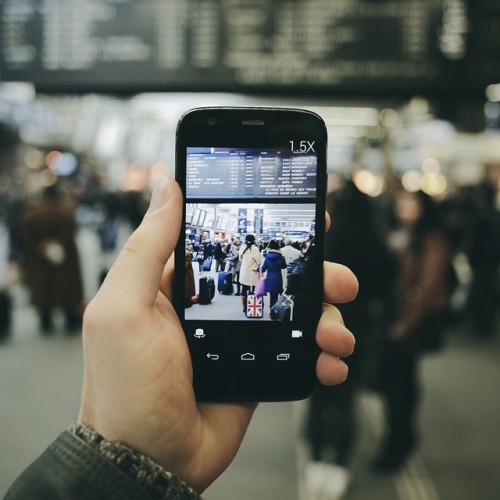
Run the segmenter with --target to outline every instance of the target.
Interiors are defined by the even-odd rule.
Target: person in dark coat
[[[265,291],[270,294],[270,307],[272,307],[276,302],[280,293],[283,292],[282,269],[286,269],[287,266],[285,258],[281,253],[279,249],[279,243],[275,240],[271,240],[268,246],[267,253],[261,268],[262,273],[267,271],[267,275],[265,279]]]
[[[397,258],[397,272],[394,294],[394,315],[379,353],[378,368],[378,381],[381,393],[385,400],[386,430],[381,449],[373,464],[375,471],[385,473],[395,471],[404,465],[407,459],[417,446],[419,434],[417,417],[422,388],[419,375],[420,360],[425,352],[436,351],[442,347],[444,332],[448,315],[452,251],[447,232],[442,222],[441,213],[437,204],[430,196],[420,191],[413,193],[401,191],[396,197],[394,209],[398,225],[390,235],[389,243]]]
[[[310,449],[312,461],[307,465],[305,473],[307,487],[310,492],[324,484],[336,489],[336,498],[340,498],[347,489],[352,476],[351,465],[352,453],[358,436],[357,427],[356,399],[373,363],[372,358],[373,345],[372,334],[376,333],[377,324],[384,322],[382,316],[394,283],[396,261],[376,230],[374,209],[368,196],[362,193],[351,181],[340,190],[327,196],[327,206],[333,222],[325,237],[325,260],[338,262],[354,269],[360,284],[360,291],[355,301],[339,306],[346,326],[356,334],[356,352],[346,360],[349,367],[349,378],[341,388],[319,386],[309,401],[308,415],[305,429]],[[321,478],[320,484],[314,484],[314,478],[319,471]]]
[[[230,256],[229,259],[231,266],[230,270],[233,274],[233,281],[237,286],[237,290],[235,294],[237,296],[241,296],[241,290],[240,275],[241,263],[239,259],[240,242],[235,238],[232,243]]]
[[[212,243],[209,239],[206,239],[202,241],[203,258],[201,262],[199,260],[199,271],[201,272],[203,268],[203,264],[204,264],[206,260],[214,258],[213,257],[214,246]],[[210,269],[211,267],[211,260],[210,262]]]
[[[226,255],[223,249],[222,241],[218,240],[217,240],[213,251],[213,255],[216,261],[216,272],[220,272],[224,270],[224,263]]]
[[[300,256],[290,262],[287,266],[287,284],[286,293],[293,296],[294,305],[293,308],[293,320],[299,323],[308,320],[313,303],[311,292],[313,271],[315,256],[315,239],[308,239],[299,244]]]
[[[500,213],[495,207],[495,190],[490,184],[484,184],[477,187],[475,191],[475,205],[472,211],[472,220],[469,225],[468,232],[469,237],[468,252],[470,265],[472,270],[472,279],[467,305],[473,321],[474,331],[478,337],[487,338],[492,336],[495,332],[496,317],[499,302],[498,297],[498,269],[500,262]]]
[[[192,264],[192,254],[187,249],[185,252],[185,292],[184,296],[185,300],[185,308],[191,307],[193,302],[193,297],[196,295],[194,274]]]
[[[80,326],[79,312],[83,299],[83,290],[79,256],[75,240],[76,229],[73,205],[62,198],[56,186],[50,186],[43,191],[43,200],[39,205],[27,210],[21,223],[26,255],[26,276],[28,285],[30,289],[32,302],[39,314],[42,332],[47,334],[53,330],[53,312],[55,308],[61,308],[65,315],[66,327],[70,332]]]

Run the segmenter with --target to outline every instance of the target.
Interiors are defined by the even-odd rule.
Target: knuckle
[[[141,245],[138,236],[136,232],[134,232],[128,239],[122,248],[122,252],[129,255],[134,256],[138,255],[140,253]]]
[[[95,326],[99,323],[99,319],[101,316],[101,312],[98,310],[100,309],[95,299],[93,299],[87,306],[84,312],[83,317],[83,323],[86,330],[93,330]]]
[[[88,336],[96,335],[102,332],[109,333],[120,330],[135,328],[141,320],[140,316],[137,312],[136,308],[132,307],[128,307],[124,304],[117,306],[114,304],[109,304],[103,300],[95,299],[87,306],[83,317],[84,333]]]

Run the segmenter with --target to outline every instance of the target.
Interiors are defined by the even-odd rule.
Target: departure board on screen
[[[495,0],[118,0],[0,0],[0,79],[6,81],[30,81],[43,91],[116,91],[133,92],[149,90],[203,90],[248,91],[257,90],[338,91],[369,94],[373,92],[466,92],[482,90],[487,83],[500,82],[500,2]]]
[[[290,151],[280,150],[242,149],[232,148],[188,148],[187,155],[186,197],[196,199],[211,198],[246,198],[250,199],[263,198],[314,198],[316,194],[317,168],[317,156],[313,154],[297,154]]]

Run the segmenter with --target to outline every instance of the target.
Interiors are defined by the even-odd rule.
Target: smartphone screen
[[[315,366],[318,353],[315,341],[315,330],[321,313],[324,217],[324,197],[326,173],[326,133],[324,123],[316,114],[299,110],[252,108],[206,108],[191,111],[181,119],[177,132],[176,177],[184,193],[184,224],[176,253],[177,310],[184,328],[193,363],[194,389],[199,400],[291,400],[307,396],[316,385]]]

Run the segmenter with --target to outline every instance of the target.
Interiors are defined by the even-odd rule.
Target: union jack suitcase
[[[262,318],[264,311],[264,298],[261,296],[257,296],[253,294],[248,294],[246,304],[246,318]]]

